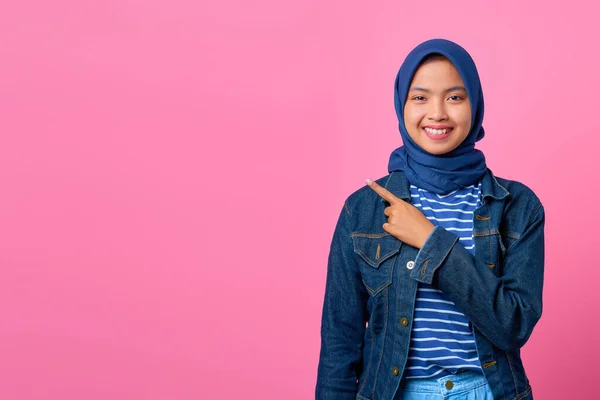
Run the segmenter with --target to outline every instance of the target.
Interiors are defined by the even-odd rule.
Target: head
[[[444,56],[432,53],[423,60],[413,76],[403,110],[405,127],[413,141],[421,148],[432,155],[440,155],[448,153],[457,148],[466,138],[470,132],[472,114],[468,95],[463,81],[454,65]]]
[[[395,92],[396,111],[399,119],[401,134],[409,152],[419,149],[433,156],[456,155],[473,151],[475,142],[484,137],[484,131],[481,125],[483,117],[483,96],[476,67],[469,54],[459,45],[443,39],[434,39],[418,45],[407,57],[400,70],[396,79]]]

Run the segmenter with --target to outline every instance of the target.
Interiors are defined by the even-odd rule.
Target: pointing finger
[[[394,204],[399,202],[402,200],[398,198],[393,194],[386,189],[375,182],[369,179],[366,180],[367,185],[377,193],[385,200],[387,200],[390,204]]]

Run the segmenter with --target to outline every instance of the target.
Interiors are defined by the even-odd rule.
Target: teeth
[[[436,135],[444,134],[450,131],[452,129],[441,129],[443,130],[437,129],[425,128],[426,131],[432,134],[438,134]]]

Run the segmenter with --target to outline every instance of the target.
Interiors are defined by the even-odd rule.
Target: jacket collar
[[[384,187],[391,192],[397,197],[409,202],[411,198],[410,188],[410,184],[403,171],[394,171],[389,174]],[[497,200],[501,200],[510,195],[510,192],[499,183],[489,168],[487,168],[481,180],[482,188],[482,198],[490,197]],[[380,201],[385,201],[381,196]]]

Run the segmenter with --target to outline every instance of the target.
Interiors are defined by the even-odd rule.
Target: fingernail
[[[366,183],[370,186],[373,182],[372,180],[368,179],[366,179]]]

